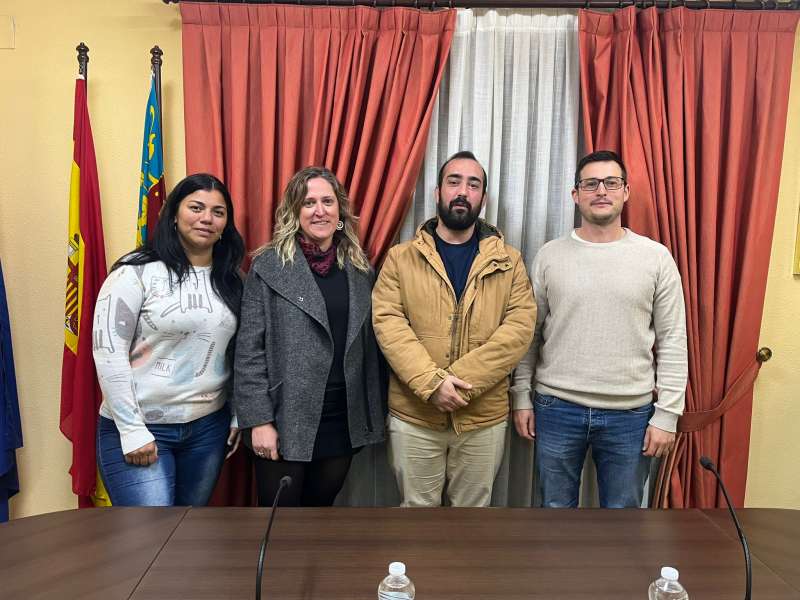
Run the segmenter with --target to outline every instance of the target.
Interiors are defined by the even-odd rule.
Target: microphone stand
[[[267,529],[260,546],[256,580],[256,589],[255,596],[256,600],[261,600],[261,585],[266,548],[277,509],[278,501],[283,490],[291,486],[293,480],[287,475],[281,478],[278,489],[276,493],[272,507]]]
[[[734,523],[743,549],[746,569],[746,581],[745,600],[751,600],[752,574],[751,556],[748,543],[745,536],[723,481],[714,463],[706,456],[700,457],[700,463],[703,468],[713,473],[723,493],[727,503],[729,511]]]

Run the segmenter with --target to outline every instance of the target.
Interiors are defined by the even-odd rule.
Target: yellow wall
[[[15,17],[16,49],[0,51],[0,212],[0,251],[8,290],[25,446],[17,452],[22,490],[11,502],[12,518],[75,507],[67,473],[71,448],[58,429],[59,395],[65,277],[67,211],[76,46],[82,40],[90,47],[89,100],[99,170],[107,256],[110,262],[133,245],[144,107],[149,84],[149,48],[156,43],[164,50],[164,114],[167,187],[184,175],[180,27],[177,8],[154,0],[84,0],[80,2],[4,0],[0,13]],[[790,275],[800,184],[796,159],[800,154],[800,78],[796,67],[792,104],[795,113],[790,128],[771,268],[761,340],[775,350],[775,358],[763,368],[757,385],[747,503],[752,506],[782,506],[800,508],[800,488],[794,484],[798,454],[795,436],[800,417],[797,379],[800,362],[800,281]]]
[[[163,83],[166,174],[168,187],[185,174],[180,21],[177,7],[154,0],[83,0],[79,2],[6,0],[0,4],[0,13],[14,17],[16,49],[0,49],[0,250],[8,293],[25,448],[17,452],[22,492],[11,500],[12,518],[75,507],[68,471],[71,447],[58,430],[60,371],[63,335],[67,215],[75,74],[77,70],[75,46],[82,40],[89,48],[89,105],[97,155],[107,257],[109,262],[134,246],[137,197],[145,105],[149,88],[150,47],[157,44],[164,50]]]
[[[800,198],[800,75],[800,28],[795,40],[793,71],[781,182],[760,339],[760,344],[773,349],[774,357],[762,366],[755,388],[747,491],[745,505],[753,507],[776,507],[800,509],[800,486],[797,482],[800,457],[800,277],[793,275],[792,261],[794,254]]]

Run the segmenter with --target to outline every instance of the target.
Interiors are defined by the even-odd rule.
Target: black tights
[[[279,486],[280,480],[286,474],[292,478],[292,485],[282,491],[279,506],[331,506],[342,487],[350,467],[352,455],[348,455],[312,460],[311,462],[275,461],[259,458],[254,458],[259,501],[259,506],[271,506]]]

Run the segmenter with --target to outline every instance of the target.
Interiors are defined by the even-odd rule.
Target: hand
[[[527,440],[533,441],[535,437],[535,418],[533,409],[519,409],[513,411],[513,418],[515,427],[518,435]]]
[[[227,441],[227,445],[231,449],[226,453],[225,460],[229,458],[237,451],[241,438],[241,431],[235,427],[231,427]]]
[[[152,441],[139,448],[124,455],[125,462],[137,466],[148,466],[156,462],[158,458],[158,453],[156,443]]]
[[[430,400],[440,412],[452,412],[459,408],[466,406],[469,403],[461,397],[456,388],[467,390],[472,389],[472,385],[452,375],[448,375],[430,397]]]
[[[277,430],[272,422],[252,428],[251,432],[252,448],[256,455],[267,460],[279,460],[279,438]]]
[[[645,434],[642,451],[645,456],[662,457],[667,456],[672,449],[674,445],[676,437],[675,433],[662,430],[652,425],[649,425]]]

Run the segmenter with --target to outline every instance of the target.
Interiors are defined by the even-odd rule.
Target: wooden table
[[[800,511],[757,509],[736,511],[752,551],[756,553],[759,560],[770,567],[775,573],[796,590],[800,590]],[[708,516],[732,537],[739,539],[728,510],[703,510]]]
[[[648,585],[663,564],[677,567],[692,600],[729,600],[743,597],[744,573],[741,547],[724,511],[676,510],[433,509],[361,508],[302,509],[280,508],[272,533],[264,579],[264,598],[297,599],[375,599],[377,586],[391,560],[405,561],[420,600],[487,599],[645,599]],[[0,598],[74,598],[195,599],[252,598],[258,549],[270,509],[230,508],[114,508],[62,512],[12,521],[0,527]],[[753,599],[800,598],[800,511],[749,509],[740,512],[753,552]]]

